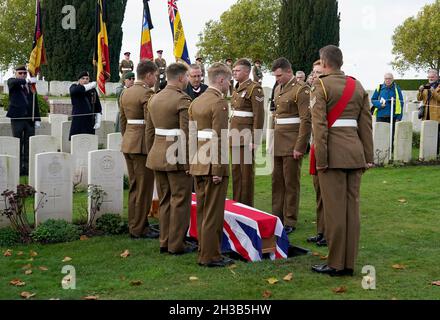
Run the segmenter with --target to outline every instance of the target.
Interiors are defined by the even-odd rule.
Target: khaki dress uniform
[[[160,84],[165,82],[166,80],[166,73],[167,63],[165,59],[163,58],[156,58],[154,61],[157,66],[159,70],[159,74],[158,74],[156,83],[155,87],[155,91],[156,93],[159,89]]]
[[[293,157],[294,150],[305,154],[310,137],[311,131],[311,116],[309,107],[310,101],[310,88],[303,82],[299,82],[294,78],[283,86],[277,86],[275,93],[275,103],[276,109],[274,113],[274,167],[272,177],[272,198],[273,214],[278,216],[284,223],[285,226],[296,227],[298,217],[300,194],[300,179],[302,160],[295,160]]]
[[[143,81],[136,81],[132,87],[124,90],[121,95],[120,100],[120,113],[122,140],[121,150],[124,154],[127,164],[130,186],[128,204],[128,210],[129,230],[132,235],[139,237],[148,232],[148,221],[147,217],[150,210],[152,199],[154,184],[154,175],[153,171],[146,167],[147,153],[148,155],[145,134],[145,114],[147,111],[147,105],[149,100],[154,93]]]
[[[132,60],[128,60],[128,61],[124,59],[125,60],[122,60],[119,66],[119,71],[121,75],[121,82],[125,81],[124,80],[124,77],[126,73],[131,72],[134,70],[134,64]]]
[[[209,88],[203,95],[194,100],[189,110],[190,121],[196,122],[197,127],[193,137],[193,130],[190,130],[191,142],[197,138],[197,153],[190,156],[190,173],[195,177],[196,183],[197,205],[197,226],[199,246],[199,253],[198,262],[203,265],[222,260],[221,251],[221,245],[224,216],[225,201],[228,187],[229,165],[228,153],[229,149],[228,144],[228,104],[220,91],[214,88]],[[223,177],[222,183],[213,184],[213,176]]]
[[[185,173],[189,171],[188,150],[188,109],[192,99],[182,90],[175,86],[168,85],[165,89],[152,97],[148,105],[147,126],[147,144],[149,151],[147,161],[147,167],[155,171],[159,200],[160,246],[172,253],[180,253],[184,251],[184,240],[189,225],[191,204],[192,177]]]
[[[230,142],[232,158],[233,196],[233,200],[252,207],[254,203],[254,152],[248,148],[251,143],[258,145],[261,143],[262,133],[264,122],[264,94],[263,90],[259,84],[250,79],[240,84],[239,88],[235,90],[232,96],[231,103],[232,111],[230,123]]]
[[[370,112],[370,104],[368,95],[357,80],[353,96],[342,114],[332,128],[328,129],[327,116],[329,112],[341,98],[346,84],[346,78],[343,72],[337,72],[326,76],[322,76],[316,81],[312,90],[311,102],[313,129],[316,157],[316,164],[318,168],[329,168],[318,172],[320,187],[323,201],[325,220],[325,234],[329,248],[327,265],[335,270],[354,269],[358,248],[360,230],[359,197],[361,177],[368,163],[373,163],[373,151],[372,120]]]

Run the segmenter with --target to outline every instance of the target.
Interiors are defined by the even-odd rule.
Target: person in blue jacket
[[[79,134],[95,134],[95,130],[100,128],[102,117],[102,109],[97,90],[95,89],[97,85],[95,81],[90,83],[90,77],[88,72],[84,71],[79,74],[78,79],[78,83],[73,84],[70,88],[70,93],[72,105],[72,120],[71,129],[69,135],[69,140],[71,140],[71,136]]]
[[[393,128],[393,141],[394,139],[395,125],[397,121],[401,121],[402,119],[404,107],[404,101],[402,92],[400,88],[394,81],[394,77],[392,73],[386,73],[384,76],[384,83],[379,85],[375,91],[371,99],[373,106],[374,116],[376,116],[376,122],[381,122],[390,123],[391,119],[391,99],[394,98]]]
[[[35,129],[40,127],[41,122],[37,94],[35,85],[37,81],[36,77],[27,78],[28,74],[27,69],[25,65],[20,65],[15,68],[15,77],[8,79],[7,83],[9,92],[9,105],[6,117],[11,118],[11,125],[13,136],[20,139],[20,157],[19,161],[20,169],[20,175],[23,176],[28,174],[29,165],[29,138],[35,135]]]

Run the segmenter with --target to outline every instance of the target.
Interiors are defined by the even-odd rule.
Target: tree
[[[0,0],[0,70],[5,71],[18,64],[25,64],[29,59],[32,47],[34,31],[35,15],[35,2],[27,0]]]
[[[279,1],[267,0],[238,0],[229,10],[222,14],[219,21],[210,20],[205,25],[204,31],[199,36],[199,42],[197,45],[200,55],[209,63],[220,61],[224,62],[226,58],[236,59],[246,57],[252,59],[259,59],[263,61],[266,66],[271,64],[276,56],[278,20],[280,5]]]
[[[70,81],[74,80],[79,72],[86,70],[94,77],[96,73],[92,64],[95,47],[95,18],[96,0],[74,0],[68,1],[50,0],[46,0],[42,3],[44,14],[43,25],[48,64],[43,70],[46,80],[51,80]],[[127,0],[112,0],[106,2],[108,19],[107,26],[109,41],[111,72],[111,81],[115,82],[119,81],[119,60],[123,34],[122,27]],[[62,20],[67,15],[62,13],[62,8],[67,5],[72,5],[76,11],[76,29],[64,29],[61,24]]]
[[[327,45],[339,45],[340,35],[340,16],[338,10],[338,1],[334,0],[282,0],[279,25],[279,41],[278,54],[287,58],[292,64],[294,70],[302,70],[307,74],[311,71],[313,63],[319,58],[319,49]]]
[[[438,70],[440,69],[440,39],[439,35],[440,25],[440,0],[436,0],[433,4],[424,6],[422,10],[418,13],[417,17],[411,17],[404,21],[404,23],[396,28],[392,39],[393,43],[393,53],[396,59],[392,63],[393,67],[402,73],[412,67],[418,70],[432,68]]]

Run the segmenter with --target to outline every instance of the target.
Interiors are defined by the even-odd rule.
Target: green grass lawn
[[[381,168],[368,171],[363,178],[361,205],[361,236],[360,249],[355,276],[351,278],[333,278],[312,273],[309,267],[322,262],[318,256],[309,255],[280,261],[266,261],[259,263],[249,263],[237,262],[236,267],[231,269],[207,269],[199,267],[196,262],[196,253],[179,257],[159,254],[159,244],[157,240],[134,241],[125,236],[97,237],[82,241],[52,245],[33,245],[12,247],[13,255],[8,257],[0,256],[0,299],[19,299],[22,291],[36,293],[35,299],[79,299],[91,295],[97,295],[102,299],[263,299],[263,292],[270,291],[270,299],[440,299],[440,287],[432,286],[431,282],[440,280],[440,225],[439,221],[440,207],[439,194],[440,166],[428,167]],[[304,247],[325,256],[327,252],[307,243],[305,239],[316,232],[314,194],[311,177],[307,175],[307,163],[303,164],[300,215],[298,230],[290,236],[291,244]],[[256,208],[271,212],[271,186],[270,177],[257,177],[256,182]],[[361,283],[363,276],[361,270],[364,265],[375,266],[377,279],[377,290],[363,290]],[[61,281],[64,276],[61,272],[64,265],[73,265],[76,270],[76,290],[62,290]],[[77,219],[86,198],[86,194],[75,194],[75,215]],[[23,287],[10,286],[9,282],[17,277],[26,283]],[[33,273],[25,276],[23,266],[31,263]],[[341,294],[334,293],[333,289],[344,285],[348,290]],[[127,248],[132,255],[124,259],[119,256]],[[293,272],[293,279],[289,282],[283,281],[283,277]],[[266,281],[271,277],[280,281],[272,286]],[[33,250],[39,254],[30,261],[29,250]],[[399,270],[392,268],[396,264],[403,265],[405,269]],[[62,262],[65,256],[73,258],[70,262]],[[140,285],[132,285],[132,281],[141,281]],[[47,271],[39,270],[40,266],[48,267]],[[190,281],[190,277],[198,277],[197,281]],[[0,248],[3,253],[8,248]],[[16,254],[23,250],[22,256]]]

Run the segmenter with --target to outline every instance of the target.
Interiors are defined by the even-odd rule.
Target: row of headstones
[[[396,123],[395,133],[394,138],[393,155],[392,159],[396,162],[409,163],[412,159],[413,129],[413,124],[410,122],[403,121]],[[419,160],[424,161],[429,161],[436,160],[438,156],[437,151],[439,123],[436,121],[423,121],[421,124],[421,134],[420,143]],[[387,123],[375,123],[373,132],[375,156],[375,164],[381,165],[389,163],[390,157],[390,137],[391,125]]]
[[[60,152],[44,152],[35,155],[35,176],[34,187],[36,191],[34,207],[38,208],[35,218],[36,225],[49,219],[60,219],[71,222],[73,213],[73,170],[74,166],[73,155]],[[123,167],[125,162],[120,151],[112,150],[88,151],[88,175],[87,180],[88,184],[100,186],[105,192],[102,204],[94,217],[92,217],[92,193],[88,197],[89,222],[92,218],[96,219],[104,213],[123,214],[123,180],[124,174]],[[0,155],[0,191],[2,192],[7,189],[15,191],[19,181],[19,162],[16,157],[7,155]],[[6,217],[0,215],[0,227],[7,226],[9,222]],[[4,208],[5,203],[1,203],[0,208]]]
[[[40,95],[51,96],[66,96],[70,94],[70,86],[75,82],[63,81],[49,81],[51,82],[43,81],[37,81],[37,91]],[[106,95],[111,95],[116,93],[116,89],[121,83],[105,83],[106,91]],[[7,79],[4,83],[4,93],[8,93]]]

